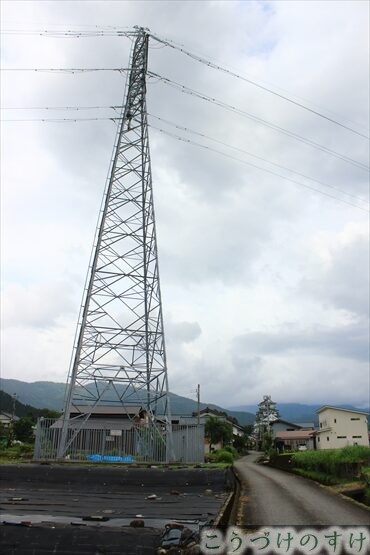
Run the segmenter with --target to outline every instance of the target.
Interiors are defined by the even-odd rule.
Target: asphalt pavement
[[[241,497],[240,524],[244,526],[323,526],[337,526],[370,525],[370,510],[342,497],[332,492],[328,488],[308,479],[255,462],[260,457],[261,453],[253,453],[241,459],[234,464],[243,485]]]

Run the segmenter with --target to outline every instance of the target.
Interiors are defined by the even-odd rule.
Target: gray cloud
[[[57,325],[59,320],[76,312],[75,300],[72,294],[72,288],[67,284],[61,281],[57,282],[49,282],[26,287],[19,285],[12,285],[2,293],[2,316],[4,323],[4,327],[13,327],[49,329]]]
[[[202,330],[197,322],[175,322],[169,319],[166,324],[166,329],[169,340],[169,342],[174,343],[190,343],[194,341],[200,337]]]
[[[369,360],[369,328],[367,323],[361,322],[354,324],[332,328],[318,325],[312,328],[297,328],[297,324],[283,326],[276,332],[254,332],[241,335],[234,339],[233,346],[237,352],[262,355],[280,355],[299,354],[303,357],[309,353],[310,355],[333,356],[363,361]]]
[[[314,277],[310,279],[309,278],[302,281],[301,291],[306,292],[315,297],[321,299],[323,303],[332,305],[340,309],[343,309],[357,315],[367,317],[369,316],[369,244],[366,232],[354,237],[351,241],[344,245],[339,245],[335,247],[329,264],[319,269]]]
[[[162,288],[166,314],[176,314],[176,322],[166,318],[171,390],[201,382],[206,400],[234,404],[256,401],[265,392],[302,400],[316,399],[315,383],[324,373],[335,385],[322,387],[323,401],[359,399],[349,384],[353,375],[363,385],[368,301],[367,235],[347,230],[368,225],[365,213],[246,165],[178,141],[151,129],[150,134]],[[65,380],[81,292],[115,133],[112,121],[71,124],[4,124],[3,180],[5,295],[9,307],[4,371],[10,377],[33,379],[52,375]],[[361,2],[299,3],[273,2],[61,2],[10,2],[3,6],[3,25],[8,27],[94,25],[143,25],[199,53],[355,127],[368,119],[367,38],[368,4]],[[247,119],[149,80],[148,111],[357,195],[368,195],[365,172]],[[149,69],[248,111],[365,163],[368,155],[366,141],[246,83],[211,69],[150,41]],[[68,75],[10,73],[2,84],[4,106],[116,105],[122,102],[124,78],[116,73]],[[131,43],[125,38],[60,39],[4,36],[3,63],[12,67],[126,67]],[[225,152],[275,171],[276,167],[225,148]],[[112,112],[94,111],[77,115],[103,116]],[[19,341],[28,348],[11,357]],[[345,195],[319,185],[322,190],[349,200]],[[44,281],[59,285],[43,292]],[[30,112],[28,117],[40,117],[40,112]],[[27,149],[20,151],[20,136]]]

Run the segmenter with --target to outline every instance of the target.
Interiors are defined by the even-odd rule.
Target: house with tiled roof
[[[280,452],[290,450],[288,451],[303,450],[312,450],[316,449],[316,431],[312,429],[308,430],[297,429],[292,431],[277,431],[274,440],[274,445],[276,449]]]

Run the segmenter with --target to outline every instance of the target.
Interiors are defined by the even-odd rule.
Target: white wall
[[[355,444],[369,446],[367,416],[360,413],[331,408],[328,408],[319,413],[319,429],[317,437],[317,449],[325,449],[342,448],[348,445],[355,445]]]

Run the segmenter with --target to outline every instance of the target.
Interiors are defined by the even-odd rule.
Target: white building
[[[316,411],[319,417],[319,428],[317,431],[317,449],[333,449],[342,448],[351,445],[360,445],[369,446],[368,423],[368,413],[355,410],[345,409],[329,406],[324,406]]]
[[[0,413],[0,423],[4,428],[8,429],[13,421],[14,423],[20,419],[16,416],[6,412],[2,411]]]

